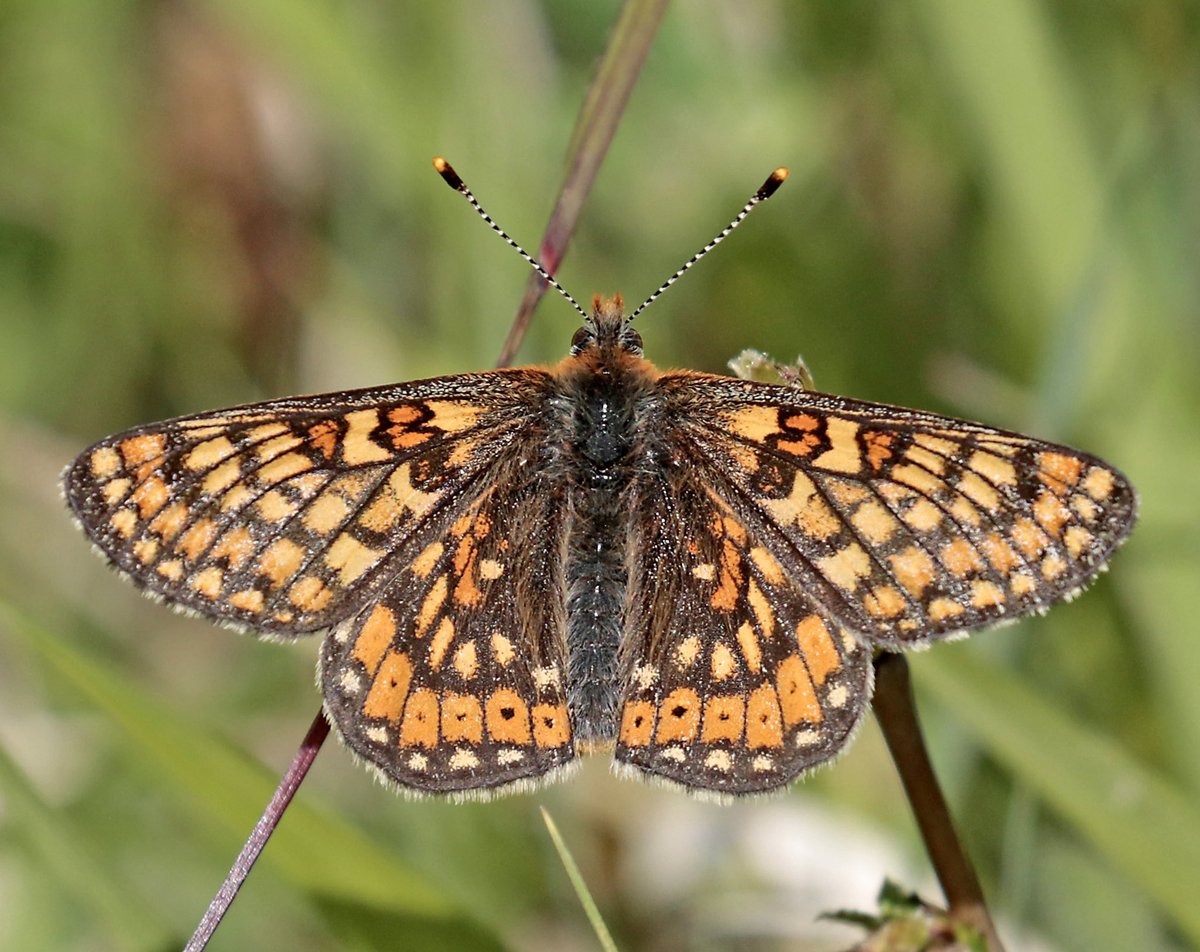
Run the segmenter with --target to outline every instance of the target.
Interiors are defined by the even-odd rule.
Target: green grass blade
[[[617,947],[607,927],[575,861],[562,838],[556,825],[548,811],[542,806],[541,813],[549,834],[571,883],[602,948],[607,952],[617,952]]]

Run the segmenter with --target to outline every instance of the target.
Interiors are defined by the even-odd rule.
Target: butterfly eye
[[[639,356],[643,353],[643,341],[639,332],[626,325],[622,330],[620,339],[620,343],[623,349]]]
[[[583,326],[578,329],[574,334],[571,343],[571,351],[572,355],[576,355],[585,349],[595,341],[595,334],[590,328]]]

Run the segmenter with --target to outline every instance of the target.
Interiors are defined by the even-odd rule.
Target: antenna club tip
[[[788,167],[778,167],[770,175],[759,190],[756,196],[759,200],[764,200],[770,197],[786,180],[790,173]]]
[[[438,173],[449,186],[458,191],[463,191],[465,187],[463,181],[458,175],[448,161],[441,156],[435,156],[432,161],[433,166]]]

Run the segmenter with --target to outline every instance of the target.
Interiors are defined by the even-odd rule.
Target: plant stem
[[[989,912],[976,872],[959,839],[927,752],[918,719],[907,660],[901,654],[883,653],[875,661],[876,680],[873,707],[912,809],[927,852],[945,896],[951,917],[969,923],[984,935],[992,952],[1003,952],[1003,947]]]

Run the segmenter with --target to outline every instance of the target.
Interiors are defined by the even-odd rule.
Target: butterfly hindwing
[[[762,532],[735,512],[694,470],[673,475],[647,474],[633,497],[632,529],[639,541],[631,561],[631,585],[623,660],[625,695],[615,755],[617,763],[692,789],[724,794],[743,794],[775,789],[840,752],[856,728],[870,693],[870,651],[789,576],[781,562],[765,547]]]
[[[391,782],[424,792],[451,793],[501,787],[563,769],[576,758],[566,702],[565,619],[562,551],[565,526],[560,489],[526,467],[503,465],[494,473],[488,489],[443,532],[427,535],[404,553],[404,567],[378,599],[329,633],[322,650],[321,678],[327,711],[347,745]]]
[[[936,415],[779,386],[692,373],[665,374],[659,385],[679,409],[680,437],[692,451],[688,462],[725,490],[738,507],[756,512],[783,535],[775,553],[791,576],[839,621],[878,645],[893,646],[916,643],[1035,612],[1076,591],[1095,575],[1132,527],[1137,498],[1120,472],[1080,451],[1015,434]]]
[[[271,635],[284,637],[331,625],[360,608],[397,570],[398,554],[424,524],[445,525],[476,496],[499,455],[541,409],[549,376],[527,369],[442,378],[391,387],[281,400],[170,420],[109,437],[82,453],[64,475],[67,499],[87,533],[113,563],[149,592],[188,609]]]

